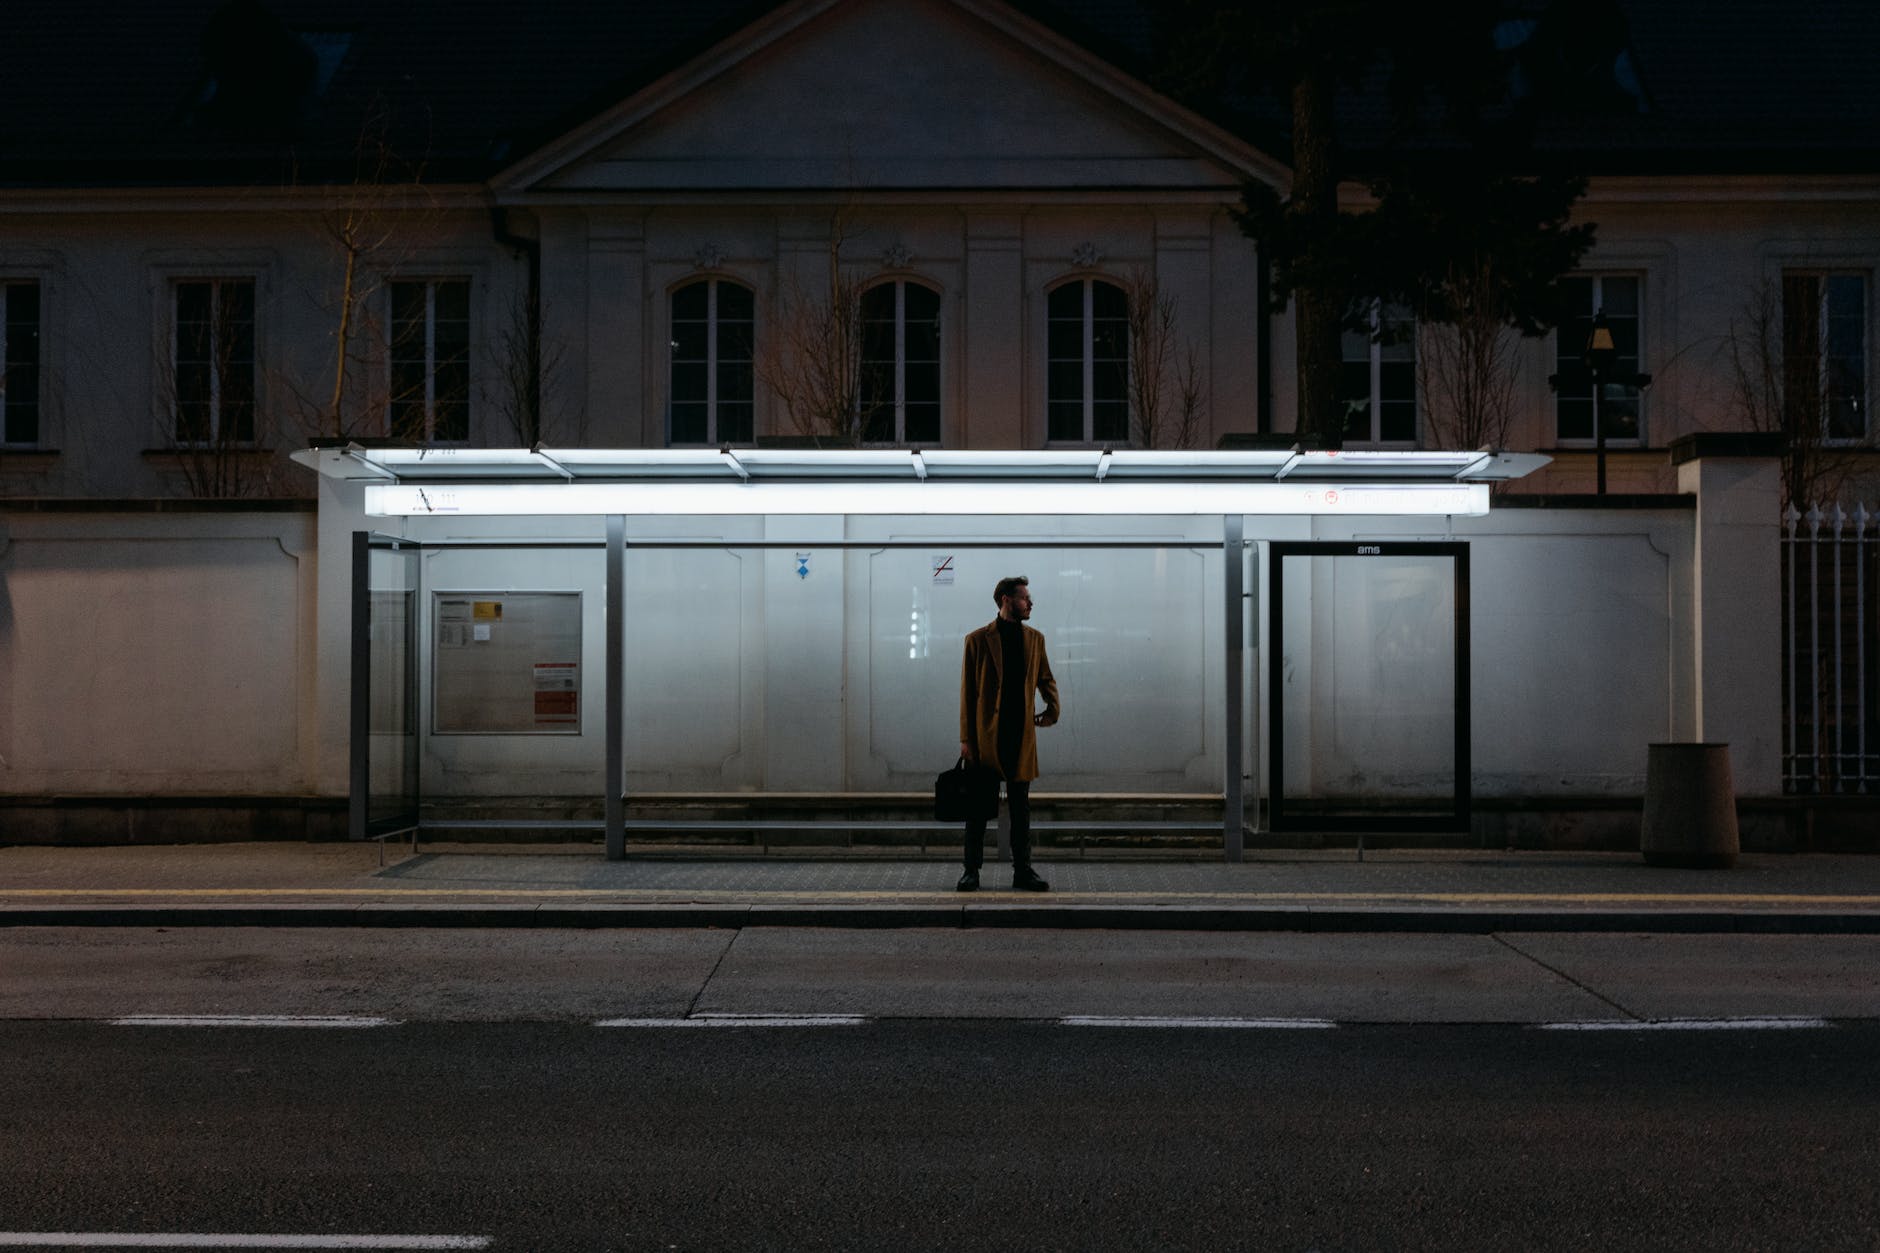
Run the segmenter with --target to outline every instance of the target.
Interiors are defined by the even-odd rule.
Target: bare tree
[[[793,270],[782,274],[776,322],[756,348],[754,367],[758,379],[778,402],[793,434],[850,445],[861,443],[878,406],[864,402],[862,297],[866,281],[860,270],[844,261],[843,249],[857,234],[851,210],[838,211],[831,221],[822,276],[818,282],[806,283]]]
[[[310,296],[330,321],[326,369],[313,377],[282,376],[282,402],[308,434],[336,439],[379,435],[388,400],[385,375],[387,334],[382,308],[387,283],[433,227],[439,208],[423,182],[424,164],[404,158],[390,143],[391,114],[382,104],[370,111],[354,144],[352,179],[333,186],[309,225],[330,261]]]
[[[1521,362],[1518,333],[1509,324],[1499,295],[1502,285],[1492,256],[1477,254],[1451,267],[1442,287],[1449,295],[1452,320],[1443,323],[1419,320],[1416,330],[1418,391],[1430,441],[1436,446],[1458,449],[1503,449],[1506,445],[1515,412]]]
[[[275,493],[287,487],[272,449],[279,439],[297,443],[311,436],[346,439],[381,436],[392,403],[386,292],[393,277],[433,233],[439,208],[423,181],[423,164],[405,160],[392,146],[390,112],[382,103],[368,113],[353,146],[351,178],[323,187],[319,208],[288,210],[290,224],[316,237],[322,259],[304,292],[328,326],[319,366],[289,358],[268,362],[230,357],[239,336],[214,333],[219,398],[207,419],[181,364],[171,361],[158,397],[164,440],[191,496],[237,496]]]
[[[519,446],[532,446],[544,439],[544,413],[550,410],[565,353],[564,344],[546,342],[530,313],[527,292],[519,292],[512,300],[492,339],[493,355],[491,393],[492,405],[503,421],[505,431],[513,433]],[[583,432],[578,429],[558,438],[570,444],[580,444]]]
[[[1752,430],[1784,435],[1782,506],[1806,510],[1809,505],[1837,499],[1856,467],[1853,459],[1829,442],[1821,406],[1828,389],[1813,343],[1787,342],[1797,335],[1785,321],[1782,290],[1777,281],[1762,279],[1746,293],[1732,318],[1721,349],[1727,364],[1732,408],[1738,423]]]
[[[1153,271],[1138,267],[1128,278],[1129,379],[1128,392],[1134,441],[1140,448],[1190,449],[1198,442],[1205,413],[1205,394],[1197,346],[1178,333],[1178,298],[1163,291]]]
[[[262,402],[267,390],[259,363],[254,359],[252,334],[253,298],[251,287],[246,311],[229,309],[234,300],[220,293],[211,299],[209,317],[180,322],[179,306],[172,306],[167,334],[175,353],[160,376],[157,390],[158,412],[170,460],[191,497],[223,499],[275,495],[280,488],[279,466],[270,448],[275,434],[272,411]]]

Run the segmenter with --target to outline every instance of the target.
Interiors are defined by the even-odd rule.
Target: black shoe
[[[1023,891],[1044,892],[1049,890],[1049,883],[1040,877],[1029,867],[1015,868],[1013,882],[1013,889]]]
[[[968,869],[962,875],[957,883],[956,890],[962,892],[976,891],[980,887],[979,874],[977,870]]]

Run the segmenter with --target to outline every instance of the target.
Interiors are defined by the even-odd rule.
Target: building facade
[[[701,447],[801,443],[986,450],[1289,444],[1296,425],[1291,313],[1269,310],[1261,255],[1233,217],[1245,183],[1289,189],[1285,156],[1150,85],[1150,18],[1128,5],[1059,10],[985,0],[800,0],[767,8],[556,5],[528,24],[436,40],[437,25],[472,21],[448,6],[411,5],[390,16],[326,4],[164,6],[95,41],[101,73],[85,76],[77,31],[44,23],[10,44],[11,155],[0,162],[0,278],[7,336],[0,471],[0,569],[7,583],[4,794],[328,798],[345,787],[331,736],[335,643],[320,632],[336,584],[316,566],[330,539],[302,509],[317,483],[287,455],[313,442],[388,442],[447,447]],[[1624,367],[1653,376],[1648,389],[1607,392],[1607,481],[1635,512],[1571,515],[1581,606],[1604,604],[1605,571],[1624,567],[1616,608],[1518,654],[1569,687],[1616,663],[1647,702],[1587,700],[1557,761],[1500,760],[1482,780],[1486,795],[1635,796],[1636,738],[1700,734],[1688,486],[1667,450],[1682,437],[1804,426],[1818,471],[1810,494],[1873,495],[1874,262],[1880,257],[1880,187],[1862,135],[1880,107],[1838,77],[1876,32],[1855,6],[1822,6],[1804,22],[1732,5],[1717,29],[1768,20],[1766,80],[1750,88],[1727,69],[1757,47],[1707,34],[1668,0],[1638,0],[1617,77],[1638,89],[1581,142],[1591,180],[1576,216],[1599,225],[1559,331],[1510,346],[1505,446],[1555,459],[1508,494],[1585,495],[1594,482],[1592,397],[1550,387],[1603,311]],[[1346,448],[1436,447],[1425,338],[1345,336]],[[122,693],[158,717],[95,729]],[[65,666],[74,639],[103,665]],[[1497,744],[1546,746],[1508,730]]]

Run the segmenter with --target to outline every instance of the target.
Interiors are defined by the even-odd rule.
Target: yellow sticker
[[[502,601],[476,601],[473,605],[473,615],[475,620],[484,621],[500,620],[502,616]]]

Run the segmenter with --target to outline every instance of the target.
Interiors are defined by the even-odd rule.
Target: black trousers
[[[1029,794],[1030,781],[1007,781],[1005,785],[1007,806],[1010,816],[1010,834],[1012,863],[1015,872],[1030,866],[1031,856]],[[988,822],[982,819],[973,819],[966,822],[964,844],[964,864],[966,869],[976,871],[982,867],[984,839]]]

